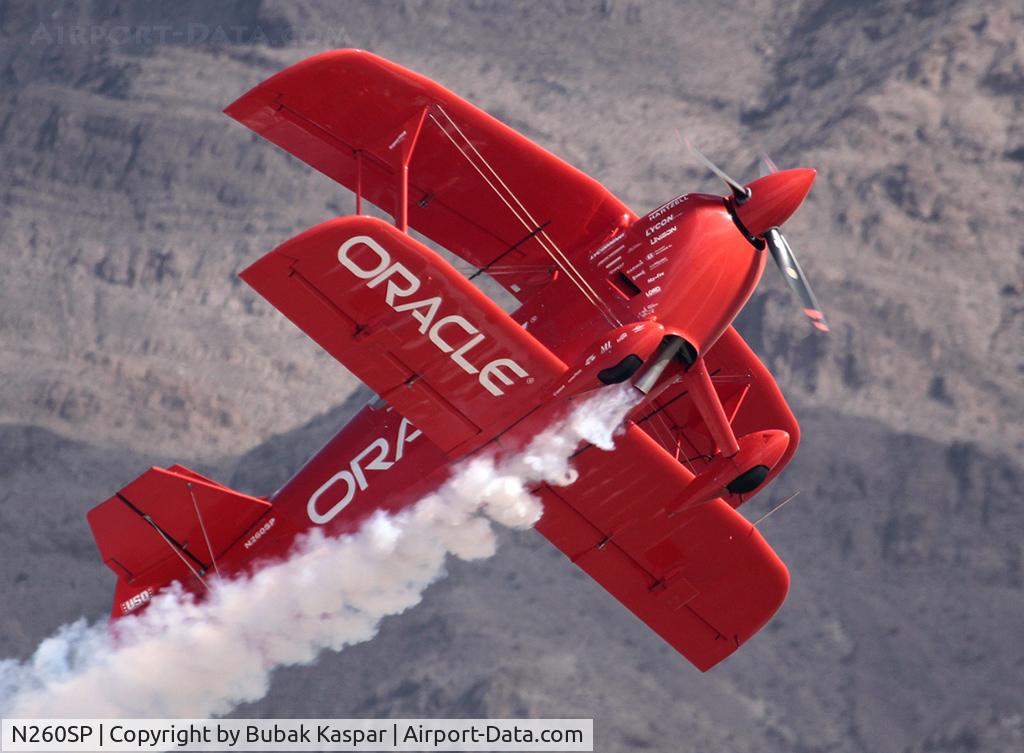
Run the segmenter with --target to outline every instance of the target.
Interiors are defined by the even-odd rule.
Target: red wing
[[[546,239],[569,255],[574,249],[609,235],[636,216],[599,183],[433,81],[370,53],[356,50],[339,50],[318,55],[288,68],[248,92],[225,110],[230,116],[355,192],[359,183],[364,197],[396,216],[401,162],[410,152],[408,219],[413,228],[476,266],[489,268],[490,273],[522,301],[532,288],[550,280],[555,264],[539,243]]]
[[[720,499],[671,518],[664,511],[694,477],[637,426],[632,424],[611,453],[590,446],[575,458],[580,477],[572,486],[540,489],[546,512],[537,527],[551,542],[701,670],[707,670],[731,654],[763,626],[782,603],[788,590],[789,576],[784,564],[747,520]]]
[[[242,278],[445,451],[467,452],[469,444],[488,438],[523,416],[566,370],[563,363],[437,254],[385,222],[365,215],[328,221],[286,242],[241,273]]]
[[[784,467],[796,451],[800,437],[799,425],[772,376],[735,329],[730,326],[705,356],[705,362],[736,437],[767,429],[779,429],[789,433],[790,442],[784,454],[771,471],[761,488],[765,487]],[[694,405],[680,384],[673,384],[652,401],[651,408],[635,419],[636,423],[670,454],[694,473],[698,473],[710,462],[715,450],[715,444]],[[742,497],[745,503],[752,495]]]

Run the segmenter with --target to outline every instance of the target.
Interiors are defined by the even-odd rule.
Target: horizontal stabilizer
[[[226,488],[184,467],[175,465],[171,469],[151,468],[113,496],[89,511],[87,518],[103,560],[119,577],[114,615],[126,614],[142,604],[151,594],[175,580],[187,582],[203,577],[214,566],[217,559],[271,509],[270,503]]]

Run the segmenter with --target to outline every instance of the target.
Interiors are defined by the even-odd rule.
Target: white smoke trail
[[[398,614],[418,603],[426,587],[442,575],[448,554],[468,560],[490,557],[497,543],[490,521],[516,528],[528,528],[537,522],[542,506],[526,489],[539,481],[562,485],[574,479],[568,458],[582,440],[607,450],[633,399],[626,389],[603,390],[576,408],[561,424],[536,437],[523,452],[498,462],[480,457],[461,465],[440,488],[396,515],[375,514],[358,533],[331,540],[315,529],[286,561],[265,568],[250,577],[219,583],[206,600],[198,604],[179,590],[160,595],[140,615],[120,620],[112,631],[106,623],[74,622],[42,642],[28,662],[0,661],[0,714],[5,717],[163,717],[200,718],[227,713],[239,703],[256,700],[266,693],[274,667],[312,663],[322,649],[335,650],[373,638],[383,617]]]

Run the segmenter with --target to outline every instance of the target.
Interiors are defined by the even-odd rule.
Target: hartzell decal
[[[681,195],[654,210],[647,215],[647,220],[655,220],[666,212],[669,211],[683,202],[687,199],[687,195]]]

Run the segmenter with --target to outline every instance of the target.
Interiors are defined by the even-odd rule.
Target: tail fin
[[[118,576],[112,615],[119,618],[146,603],[156,591],[176,580],[191,588],[199,585],[205,574],[216,566],[216,560],[271,509],[270,502],[236,492],[180,465],[165,469],[153,467],[107,500],[89,511],[87,518],[103,560]]]

